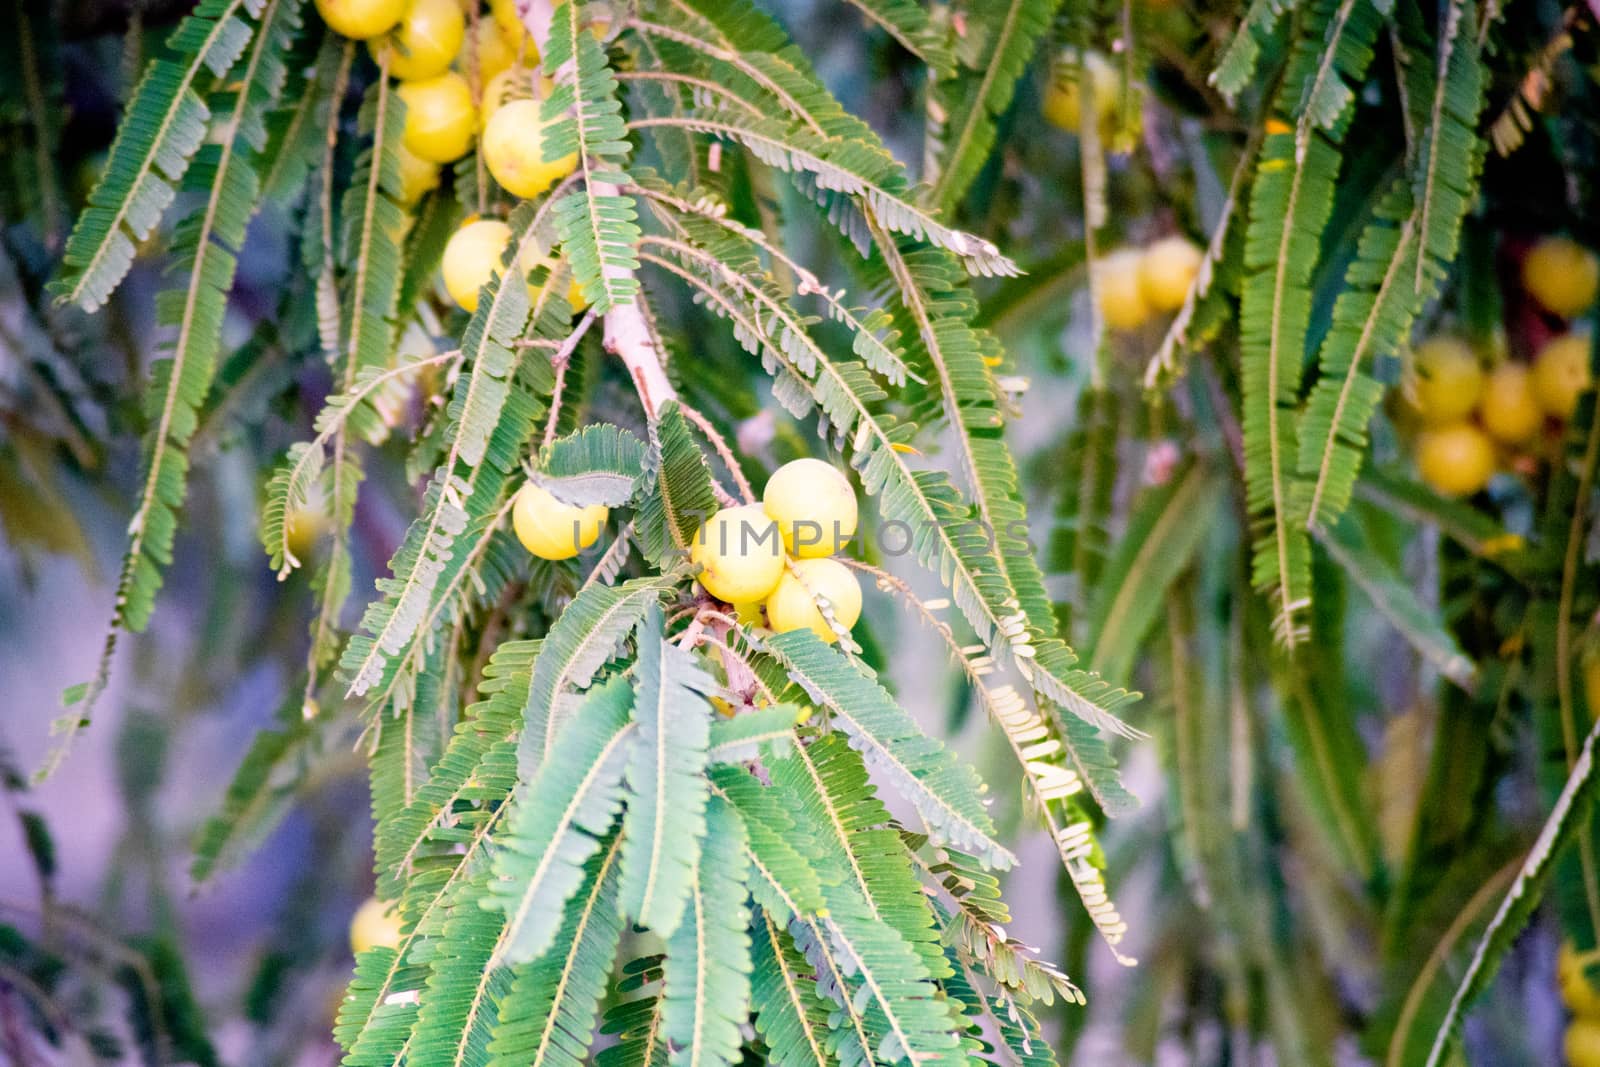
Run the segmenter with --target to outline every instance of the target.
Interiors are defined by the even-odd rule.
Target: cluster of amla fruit
[[[514,0],[491,0],[490,11],[474,19],[476,34],[468,35],[463,0],[315,0],[328,27],[345,36],[366,41],[371,52],[400,81],[398,94],[407,106],[400,159],[403,202],[413,205],[440,182],[440,166],[461,159],[478,142],[485,167],[501,187],[519,199],[537,196],[576,168],[576,154],[545,160],[541,101],[552,85],[537,72],[538,51],[517,14]],[[496,220],[469,220],[447,246],[444,262],[445,286],[457,303],[471,312],[479,289],[495,269],[510,237],[509,227]]]
[[[1414,456],[1422,479],[1443,495],[1466,496],[1484,489],[1499,468],[1524,469],[1544,434],[1572,417],[1584,392],[1592,385],[1589,337],[1567,332],[1546,342],[1530,364],[1504,357],[1487,369],[1467,342],[1451,336],[1434,336],[1416,347],[1403,387],[1405,412],[1422,425],[1414,440]],[[1521,265],[1524,288],[1545,310],[1569,319],[1592,306],[1600,285],[1600,265],[1593,253],[1564,238],[1547,238],[1534,247]]]
[[[704,522],[691,547],[690,561],[700,568],[696,577],[709,594],[732,605],[741,621],[759,625],[764,609],[766,626],[779,633],[808,628],[827,643],[836,642],[838,633],[818,605],[825,605],[834,623],[847,632],[858,619],[862,608],[862,592],[853,571],[833,557],[857,531],[858,507],[853,488],[841,472],[820,460],[806,458],[787,463],[774,472],[764,488],[761,503],[724,508]]]

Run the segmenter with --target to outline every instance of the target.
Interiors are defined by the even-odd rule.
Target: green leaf
[[[924,734],[884,688],[807,629],[775,636],[766,644],[810,697],[829,711],[833,722],[849,736],[871,769],[882,776],[915,807],[934,836],[981,856],[991,865],[1004,868],[1015,864],[1015,857],[994,839],[994,830],[981,798],[987,789],[974,772],[936,740]]]
[[[707,749],[707,764],[730,764],[751,762],[764,758],[781,758],[789,751],[795,740],[794,728],[798,719],[809,714],[809,710],[793,704],[779,704],[745,711],[731,718],[719,717],[712,722]]]
[[[637,437],[609,423],[589,425],[574,434],[554,440],[541,454],[541,465],[533,480],[562,502],[578,508],[598,504],[614,507],[627,504],[633,499],[647,475],[646,448]]]
[[[623,923],[618,910],[621,848],[615,833],[585,865],[583,888],[568,902],[561,929],[551,952],[534,962],[518,966],[510,991],[500,1005],[500,1019],[489,1047],[489,1067],[580,1067],[591,1040],[601,1001],[623,932]]]
[[[646,558],[658,563],[667,563],[671,557],[685,558],[702,523],[718,510],[711,474],[704,457],[676,403],[662,404],[657,417],[650,425],[650,455],[645,466],[655,476],[639,506],[636,519],[640,547]]]
[[[651,603],[637,632],[638,657],[635,663],[634,719],[638,734],[626,772],[628,808],[624,823],[620,904],[624,914],[670,939],[684,911],[706,835],[706,806],[709,795],[705,772],[711,708],[704,695],[716,685],[696,656],[665,640],[659,603]]]
[[[600,838],[610,829],[622,804],[622,775],[636,731],[628,719],[632,693],[623,679],[615,679],[591,692],[556,741],[536,776],[518,791],[510,821],[495,841],[494,875],[484,899],[484,907],[502,910],[510,922],[497,958],[514,964],[530,962],[548,951],[559,932],[564,906],[583,883],[583,866],[601,846]]]
[[[788,934],[767,912],[758,915],[753,927],[753,955],[752,1006],[755,1012],[755,1025],[771,1052],[771,1062],[780,1067],[827,1066],[838,1062],[831,1051],[830,1006],[810,976],[811,967]]]
[[[665,1032],[677,1047],[670,1060],[674,1067],[738,1063],[742,1041],[740,1029],[748,1014],[750,999],[751,946],[746,881],[750,869],[745,856],[745,832],[737,813],[720,798],[713,798],[706,809],[707,834],[682,918],[667,944],[663,1022]]]

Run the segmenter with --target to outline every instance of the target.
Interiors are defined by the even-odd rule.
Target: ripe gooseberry
[[[858,507],[854,490],[843,473],[827,463],[813,458],[802,458],[783,464],[769,479],[763,491],[763,509],[777,523],[786,549],[791,554],[802,559],[830,556],[840,551],[857,530]]]
[[[1483,489],[1491,480],[1495,467],[1495,455],[1492,443],[1486,434],[1471,424],[1463,421],[1427,430],[1417,440],[1416,460],[1422,479],[1441,494],[1456,497],[1469,495]]]
[[[353,953],[358,955],[374,947],[398,948],[401,940],[401,921],[397,913],[388,905],[376,898],[369,898],[357,908],[350,925],[350,941]]]
[[[400,199],[405,206],[413,206],[440,184],[440,168],[438,164],[421,159],[411,152],[402,144],[398,151],[398,158],[401,188]]]
[[[513,235],[510,227],[502,221],[490,219],[478,219],[466,223],[450,237],[442,256],[441,267],[446,290],[459,306],[470,313],[476,310],[480,292],[491,276],[502,269],[502,256]]]
[[[1533,438],[1543,425],[1544,413],[1533,395],[1529,370],[1519,363],[1503,363],[1492,371],[1486,381],[1478,410],[1484,428],[1497,440],[1510,445],[1522,444]]]
[[[388,72],[399,79],[416,80],[432,78],[445,72],[460,51],[465,33],[465,22],[457,0],[411,0],[393,36],[394,44],[372,40],[367,44],[375,60],[388,50]]]
[[[1132,249],[1118,249],[1100,259],[1094,266],[1098,305],[1106,325],[1113,330],[1132,330],[1142,325],[1151,316],[1151,309],[1144,296],[1140,279],[1140,252]]]
[[[407,108],[404,130],[404,145],[421,159],[437,163],[449,163],[463,156],[471,148],[476,126],[476,113],[468,83],[459,73],[450,71],[433,78],[401,83],[398,91]]]
[[[853,571],[837,560],[825,558],[801,559],[786,570],[765,604],[770,627],[779,634],[809,627],[823,642],[834,643],[839,638],[816,603],[819,597],[826,601],[835,620],[846,629],[851,628],[860,616],[862,605],[862,592]]]
[[[1575,316],[1593,304],[1600,286],[1600,262],[1592,251],[1565,237],[1547,237],[1538,242],[1525,258],[1522,265],[1523,286],[1546,309],[1563,317]]]
[[[1466,342],[1454,337],[1441,335],[1427,339],[1416,347],[1405,385],[1408,399],[1424,423],[1441,426],[1467,417],[1477,405],[1483,390],[1484,376],[1476,356]]]
[[[1170,312],[1182,307],[1199,271],[1203,258],[1202,251],[1185,237],[1172,236],[1157,241],[1145,249],[1139,260],[1139,278],[1141,294],[1148,305],[1159,312]]]
[[[406,0],[315,0],[315,6],[328,27],[344,37],[359,40],[369,39],[386,33],[398,23],[405,11]]]
[[[482,152],[485,163],[496,181],[511,194],[525,199],[536,196],[573,171],[577,164],[576,152],[548,161],[544,157],[545,127],[540,118],[541,104],[529,98],[504,102],[489,118],[484,130]]]
[[[1600,1020],[1581,1016],[1569,1023],[1564,1040],[1564,1051],[1568,1067],[1600,1067]]]
[[[509,40],[492,17],[478,19],[476,29],[469,35],[467,45],[458,59],[457,65],[465,72],[471,64],[475,64],[479,86],[485,85],[496,76],[511,67],[516,60],[517,44]]]
[[[1570,418],[1576,409],[1579,396],[1592,385],[1590,362],[1590,339],[1580,334],[1567,334],[1549,341],[1538,354],[1532,366],[1531,384],[1534,397],[1547,414],[1563,419]]]
[[[694,538],[690,554],[691,562],[701,567],[697,580],[714,596],[729,603],[745,603],[765,600],[777,585],[785,571],[785,557],[776,522],[765,513],[759,504],[723,508],[707,519]]]
[[[1052,67],[1042,103],[1043,114],[1053,124],[1074,134],[1081,130],[1082,108],[1078,65],[1072,63],[1070,53]],[[1084,55],[1082,66],[1089,74],[1095,114],[1101,129],[1105,130],[1116,113],[1119,81],[1114,67],[1099,53],[1090,51]]]
[[[521,487],[513,504],[513,526],[519,540],[530,553],[542,559],[555,561],[571,558],[595,543],[609,514],[609,509],[603,505],[574,506],[562,502],[541,486],[528,482]]]
[[[1579,954],[1569,938],[1562,943],[1557,957],[1557,973],[1560,997],[1564,1005],[1576,1016],[1600,1019],[1600,994],[1590,982],[1585,973],[1584,956],[1593,954]]]

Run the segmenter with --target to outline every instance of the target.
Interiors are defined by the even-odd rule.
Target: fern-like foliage
[[[135,257],[136,243],[147,238],[176,197],[177,188],[206,137],[213,110],[207,98],[241,58],[258,29],[250,20],[263,14],[264,0],[209,0],[182,22],[167,44],[170,56],[152,60],[135,92],[104,172],[89,198],[89,206],[74,227],[64,255],[65,270],[52,286],[58,297],[92,311],[104,304],[126,275]],[[275,39],[265,51],[280,65],[284,42]],[[288,18],[297,18],[297,4],[275,5],[290,10]]]
[[[188,62],[154,61],[136,97],[103,179],[69,241],[66,262],[83,273],[62,277],[61,294],[91,310],[105,301],[130,264],[134,245],[122,228],[125,223],[140,240],[148,234],[176,192],[152,168],[204,198],[202,207],[175,230],[173,243],[177,275],[186,279],[182,287],[163,291],[157,301],[157,321],[173,333],[166,357],[154,364],[143,407],[150,426],[144,451],[144,474],[128,534],[109,631],[96,674],[81,695],[82,708],[60,720],[61,738],[41,773],[48,775],[65,755],[80,725],[88,720],[107,681],[118,630],[146,628],[172,552],[190,469],[188,447],[214,376],[227,302],[245,233],[260,197],[259,156],[267,141],[265,117],[287,78],[284,55],[300,23],[295,0],[267,0],[256,9],[259,26],[243,20],[238,3],[208,5],[181,24],[172,46]],[[191,84],[203,68],[221,77],[249,50],[237,87],[213,106],[224,109],[211,128],[211,143],[200,148],[211,114]]]
[[[929,111],[937,146],[938,168],[927,196],[929,201],[950,209],[961,199],[991,154],[996,136],[996,121],[1011,102],[1016,84],[1050,25],[1060,0],[998,0],[975,5],[966,12],[965,32],[958,54],[965,68],[960,76],[936,83],[930,96]]]
[[[705,772],[711,708],[703,696],[715,685],[693,655],[665,641],[659,604],[651,603],[638,629],[634,717],[639,733],[626,771],[627,801],[622,862],[621,906],[624,913],[670,939],[684,914],[707,831],[705,809],[709,794]]]
[[[575,2],[557,6],[543,58],[545,72],[558,81],[555,89],[542,105],[545,125],[543,151],[547,161],[577,153],[583,184],[556,202],[553,216],[577,284],[598,315],[632,300],[637,288],[634,248],[639,234],[634,201],[616,188],[630,181],[624,166],[631,149],[622,117],[617,83],[602,48],[582,21],[582,7]]]

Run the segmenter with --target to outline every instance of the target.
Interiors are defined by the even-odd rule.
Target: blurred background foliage
[[[1240,416],[1245,202],[1293,41],[1296,5],[1133,1],[1059,5],[998,118],[994,149],[949,219],[995,242],[1028,273],[978,282],[981,321],[1005,341],[1013,443],[1064,635],[1113,681],[1145,692],[1131,719],[1152,738],[1120,745],[1126,780],[1143,807],[1103,828],[1108,869],[1138,968],[1116,966],[1027,815],[1005,745],[974,710],[965,680],[886,598],[870,598],[860,640],[928,730],[957,741],[996,788],[996,814],[1025,862],[1007,878],[1017,936],[1062,963],[1089,995],[1046,1019],[1062,1062],[1090,1064],[1422,1064],[1451,997],[1562,789],[1597,702],[1593,395],[1522,448],[1501,448],[1487,489],[1449,500],[1417,479],[1408,343],[1368,367],[1385,391],[1346,517],[1310,547],[1308,641],[1287,656],[1274,640],[1275,608],[1250,587],[1258,509],[1247,501]],[[5,0],[0,15],[0,525],[5,830],[0,831],[0,1056],[16,1062],[335,1063],[331,1015],[351,968],[345,924],[372,886],[365,775],[356,713],[326,700],[313,732],[303,716],[308,572],[277,582],[256,541],[263,484],[291,443],[306,439],[333,381],[312,345],[316,305],[296,258],[299,204],[269,203],[251,226],[227,309],[220,366],[196,431],[187,514],[151,628],[125,640],[100,716],[59,773],[34,786],[60,689],[93,675],[139,459],[141,381],[161,337],[152,309],[168,263],[145,253],[102,314],[54,304],[46,290],[133,84],[189,4]],[[1595,13],[1588,4],[1466,4],[1484,30],[1481,180],[1445,278],[1406,334],[1463,337],[1483,363],[1526,362],[1570,325],[1527,294],[1521,267],[1535,241],[1554,233],[1599,246]],[[1408,33],[1429,38],[1462,4],[1374,4],[1371,73],[1358,81],[1309,289],[1307,357],[1330,330],[1374,207],[1419,149],[1404,78],[1433,57],[1404,51]],[[1488,941],[1499,966],[1472,1005],[1455,1063],[1558,1064],[1568,1012],[1557,992],[1556,946],[1597,947],[1593,833],[1584,809],[1557,856],[1537,913]],[[942,114],[922,62],[844,3],[769,3],[836,95],[918,173]],[[809,447],[810,431],[774,409],[761,368],[685,298],[660,302],[683,395],[729,433],[751,478]],[[1089,261],[1178,234],[1205,248],[1227,219],[1214,286],[1181,312],[1110,331],[1091,296]],[[357,591],[381,576],[418,503],[407,449],[432,400],[426,388],[399,399],[392,437],[370,453],[349,547]],[[263,728],[292,746],[195,893],[192,860],[242,755]],[[1044,117],[1053,80],[1077,78],[1087,49],[1105,58],[1114,105],[1095,129],[1063,129]],[[579,418],[638,424],[630,383],[595,343],[575,362]],[[933,4],[964,71],[979,69],[1008,4]],[[797,226],[786,246],[834,283],[859,283],[859,263],[839,236]],[[1235,96],[1211,77],[1252,19],[1262,55]],[[736,191],[754,205],[801,195],[752,169]],[[342,170],[355,166],[354,103],[340,148]],[[521,564],[516,590],[562,581]],[[476,677],[496,635],[472,632]],[[363,57],[350,96],[376,74]],[[945,95],[979,91],[964,72]],[[311,33],[292,58],[315,56]]]

